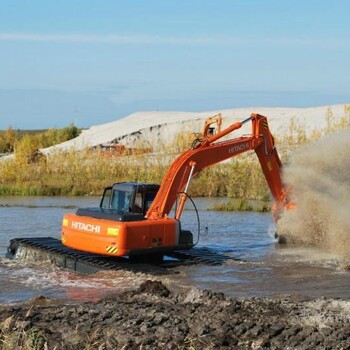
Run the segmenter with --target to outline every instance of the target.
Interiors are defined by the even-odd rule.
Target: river
[[[206,209],[211,206],[211,200],[198,198],[194,199],[199,209],[202,232],[198,246],[210,248],[220,253],[226,254],[234,258],[220,266],[195,265],[175,268],[180,273],[159,278],[165,283],[176,286],[190,286],[222,292],[229,296],[243,297],[254,296],[296,295],[342,297],[350,297],[350,273],[335,256],[312,248],[292,247],[278,244],[274,237],[275,228],[271,215],[267,213],[241,212],[215,212]],[[84,275],[62,270],[47,264],[34,264],[8,260],[5,256],[9,241],[16,237],[40,237],[51,236],[59,239],[61,222],[63,214],[75,211],[76,207],[89,207],[98,205],[99,198],[93,197],[0,197],[0,303],[8,303],[26,300],[39,295],[71,302],[85,300],[97,300],[110,294],[134,288],[147,278],[153,277],[123,271],[111,272],[102,272],[92,275]],[[189,206],[184,212],[182,218],[182,227],[197,233],[197,223],[195,213]]]

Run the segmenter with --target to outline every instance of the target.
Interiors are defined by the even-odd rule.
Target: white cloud
[[[80,43],[89,42],[95,43],[136,44],[222,44],[227,42],[225,38],[219,37],[220,38],[210,37],[164,37],[156,35],[123,35],[107,34],[103,35],[89,34],[49,34],[27,33],[0,33],[0,41],[30,41],[53,42],[63,42],[67,43],[82,42]],[[230,42],[235,41],[240,44],[243,40],[230,38]]]
[[[211,45],[224,46],[231,45],[255,47],[267,46],[284,47],[298,47],[303,46],[323,48],[343,48],[350,45],[350,40],[346,38],[337,38],[331,37],[322,39],[310,37],[268,37],[264,36],[260,37],[210,36],[193,36],[183,37],[171,36],[149,35],[144,34],[136,35],[102,34],[52,34],[30,33],[0,33],[0,41],[20,41],[43,42],[81,43],[96,43],[119,44],[154,44],[177,45]]]

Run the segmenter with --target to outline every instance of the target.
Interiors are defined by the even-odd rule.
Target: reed
[[[100,195],[103,188],[116,182],[133,181],[160,183],[166,171],[178,152],[185,147],[184,137],[180,135],[175,139],[180,140],[177,145],[164,146],[159,155],[138,154],[113,158],[102,157],[101,152],[94,150],[79,151],[73,150],[66,152],[59,151],[51,153],[49,157],[44,157],[29,161],[24,150],[13,159],[0,161],[0,195],[17,195],[21,196],[48,195]],[[190,189],[191,196],[212,197],[246,198],[262,200],[269,200],[269,191],[257,159],[254,154],[244,154],[227,162],[205,169],[193,179]],[[324,129],[306,132],[305,126],[293,119],[284,135],[277,138],[276,142],[283,161],[288,160],[288,154],[295,149],[326,134],[337,130],[350,128],[350,106],[344,106],[344,115],[339,121],[335,122],[330,109],[326,114],[327,125]],[[245,209],[242,203],[240,209]]]
[[[265,212],[270,212],[271,210],[271,205],[269,201],[254,201],[254,202],[245,198],[242,199],[239,198],[235,199],[230,199],[226,202],[225,203],[215,204],[210,207],[210,210],[215,211],[244,211]]]

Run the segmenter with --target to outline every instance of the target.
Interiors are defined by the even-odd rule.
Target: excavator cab
[[[100,204],[100,208],[105,211],[111,210],[119,213],[142,214],[145,216],[155,197],[159,189],[159,185],[155,184],[137,183],[126,183],[117,183],[110,187],[105,188]]]
[[[76,214],[79,216],[88,216],[100,219],[106,219],[125,222],[132,221],[138,221],[145,220],[145,216],[155,197],[159,189],[159,185],[155,184],[126,182],[121,183],[116,183],[112,186],[105,188],[98,208],[78,208]]]

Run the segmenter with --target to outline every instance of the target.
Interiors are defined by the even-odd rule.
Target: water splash
[[[284,169],[285,180],[292,188],[294,200],[297,204],[297,208],[283,214],[277,225],[278,232],[284,236],[289,242],[298,242],[303,244],[317,246],[341,256],[350,258],[350,131],[343,131],[326,136],[319,140],[302,148],[292,156],[290,162]]]

